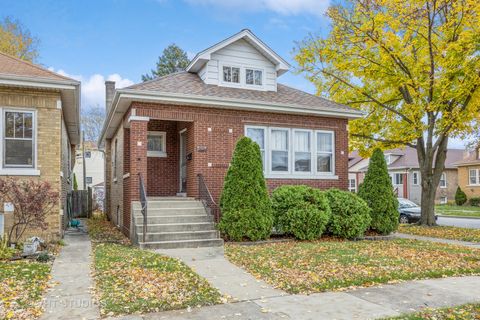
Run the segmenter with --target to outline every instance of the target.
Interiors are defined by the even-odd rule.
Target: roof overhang
[[[276,66],[277,75],[279,76],[289,70],[290,64],[282,58],[262,41],[249,30],[245,29],[236,34],[204,50],[200,52],[195,56],[187,67],[185,71],[196,73],[211,59],[211,54],[241,39],[245,40],[260,52]]]
[[[318,108],[314,109],[295,105],[253,100],[222,98],[214,96],[204,96],[153,91],[149,91],[129,89],[121,89],[116,91],[109,114],[107,116],[97,145],[101,145],[104,139],[112,138],[122,120],[125,113],[133,102],[146,102],[161,103],[179,105],[185,105],[214,108],[244,110],[264,112],[271,112],[289,114],[321,116],[326,117],[336,118],[355,119],[363,117],[364,113],[362,111],[349,109]]]
[[[28,88],[47,89],[57,90],[61,93],[62,109],[64,118],[71,144],[80,144],[80,82],[75,80],[57,80],[45,78],[8,75],[0,74],[0,85],[5,86]]]

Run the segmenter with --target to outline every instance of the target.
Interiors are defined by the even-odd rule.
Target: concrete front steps
[[[143,216],[141,212],[141,207],[139,202],[133,202],[134,230],[140,248],[157,249],[188,248],[205,247],[215,247],[223,245],[223,241],[215,227],[213,217],[207,213],[201,201],[185,197],[149,197],[147,209],[147,231],[144,243],[143,240]]]

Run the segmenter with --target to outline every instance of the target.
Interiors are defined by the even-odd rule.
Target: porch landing
[[[213,216],[208,214],[202,202],[190,197],[147,197],[147,222],[146,226],[145,241],[143,234],[144,219],[141,210],[140,202],[133,202],[133,238],[136,239],[141,248],[156,249],[188,248],[207,247],[219,247],[223,246],[223,241],[215,227]]]

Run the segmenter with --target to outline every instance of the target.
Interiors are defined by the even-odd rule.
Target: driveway
[[[464,218],[458,218],[442,217],[438,217],[437,223],[440,225],[449,226],[461,227],[466,228],[480,229],[480,219]]]

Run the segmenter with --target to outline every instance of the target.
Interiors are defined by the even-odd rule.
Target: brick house
[[[137,223],[136,201],[140,199],[140,176],[149,199],[148,206],[149,216],[159,214],[152,208],[163,208],[162,203],[153,203],[161,197],[187,196],[191,204],[174,205],[170,203],[163,206],[193,208],[195,200],[205,196],[201,191],[208,189],[213,201],[218,202],[226,172],[237,140],[246,134],[260,145],[267,184],[270,190],[285,184],[305,184],[320,188],[336,187],[347,190],[348,176],[348,120],[362,116],[362,112],[350,108],[278,83],[277,78],[289,70],[290,65],[249,30],[242,31],[198,53],[184,71],[172,74],[115,91],[114,83],[106,82],[107,116],[99,143],[104,145],[106,156],[105,183],[106,199],[105,210],[123,232],[135,238],[140,231],[131,225]],[[173,202],[173,198],[162,198],[168,202]],[[164,221],[156,220],[159,225]]]
[[[62,235],[66,208],[66,192],[71,189],[70,178],[74,162],[74,145],[79,144],[80,130],[80,82],[63,76],[31,63],[0,53],[0,153],[2,158],[0,162],[0,178],[11,177],[18,179],[35,179],[49,182],[61,195],[58,205],[47,218],[48,226],[48,231],[28,230],[24,236],[38,235],[48,239],[56,238]],[[15,212],[9,212],[9,205],[1,204],[0,211],[0,216],[4,221],[4,228],[0,228],[0,233],[9,229]]]
[[[394,189],[399,198],[406,198],[418,204],[421,202],[421,175],[418,162],[417,150],[414,148],[407,147],[394,149],[385,150],[384,153],[388,171],[391,178]],[[436,203],[443,204],[454,201],[454,196],[458,185],[457,168],[456,163],[464,157],[464,150],[460,149],[448,149],[445,164],[445,168],[438,187],[435,198]],[[369,159],[365,159],[359,156],[357,152],[351,152],[349,156],[349,190],[353,192],[358,192],[358,186],[362,183],[368,167]]]
[[[476,150],[465,155],[464,159],[455,163],[458,170],[458,184],[465,193],[468,199],[480,197],[480,150],[478,147]]]

